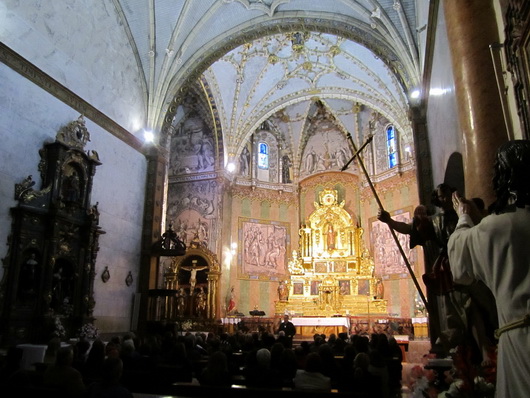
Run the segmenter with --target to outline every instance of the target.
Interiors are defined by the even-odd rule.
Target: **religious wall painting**
[[[171,183],[168,190],[168,195],[166,219],[166,224],[172,226],[178,237],[188,246],[192,243],[214,250],[215,239],[213,239],[217,225],[217,218],[215,217],[218,212],[216,205],[218,201],[218,187],[216,182],[211,180],[205,180],[182,183]]]
[[[301,158],[300,169],[300,177],[306,177],[316,173],[328,171],[340,171],[345,166],[352,156],[352,152],[349,144],[345,136],[338,129],[334,128],[321,133],[317,133],[311,136],[308,140]],[[351,163],[347,171],[357,174],[357,168],[355,163]]]
[[[321,281],[319,280],[313,280],[311,281],[310,290],[310,294],[313,295],[319,295],[319,287],[321,283]]]
[[[198,212],[194,210],[185,210],[177,217],[173,227],[179,239],[181,239],[188,247],[192,244],[209,248],[212,227],[214,224],[214,219],[206,219],[200,216]]]
[[[185,210],[196,210],[203,218],[214,217],[218,211],[216,204],[218,201],[218,183],[214,180],[199,180],[182,183],[170,183],[168,191],[167,218],[168,222],[174,221],[175,218]]]
[[[347,264],[345,261],[337,260],[335,261],[333,261],[333,272],[339,273],[343,273],[347,272]]]
[[[304,292],[303,291],[304,286],[303,282],[293,282],[293,295],[303,295]]]
[[[289,224],[281,222],[260,220],[244,218],[239,218],[239,241],[240,255],[238,271],[240,278],[270,280],[284,277],[287,273],[287,255],[290,251],[290,243]]]
[[[389,279],[408,278],[409,274],[404,260],[387,224],[381,222],[375,217],[370,219],[370,239],[375,267],[375,275],[384,279]],[[409,248],[409,235],[396,233],[398,240],[408,259],[411,264],[415,262],[416,258],[416,250]],[[392,218],[397,221],[405,223],[410,223],[412,210],[408,208],[391,213]]]
[[[325,262],[319,262],[315,263],[315,272],[318,273],[327,273],[328,271],[327,263]]]
[[[351,293],[351,291],[350,280],[339,280],[339,294],[342,295],[350,295]]]
[[[359,279],[358,282],[358,294],[361,295],[369,296],[370,294],[370,284],[368,279]]]
[[[196,114],[190,114],[183,123],[178,126],[171,138],[171,143],[169,169],[170,175],[177,175],[200,172],[213,171],[215,164],[215,153],[216,153],[213,135],[202,119]]]
[[[243,147],[243,148],[240,154],[239,159],[239,175],[242,176],[250,176],[251,166],[251,152],[249,148],[250,147],[248,143]]]

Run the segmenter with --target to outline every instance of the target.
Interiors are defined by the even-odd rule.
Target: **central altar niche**
[[[363,229],[355,225],[351,216],[344,208],[344,201],[338,203],[338,190],[324,189],[319,193],[319,202],[314,204],[316,208],[299,231],[299,251],[294,251],[288,265],[289,277],[280,282],[278,289],[279,299],[276,303],[275,309],[277,314],[289,313],[293,316],[327,317],[332,316],[353,316],[371,314],[387,314],[387,301],[383,299],[383,287],[382,280],[374,277],[374,263],[362,240]]]

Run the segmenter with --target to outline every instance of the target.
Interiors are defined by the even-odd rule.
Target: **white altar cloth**
[[[16,348],[20,348],[23,350],[23,354],[21,362],[21,369],[31,369],[35,363],[43,363],[45,353],[47,349],[47,345],[18,344]]]
[[[295,326],[345,326],[349,331],[350,325],[350,321],[348,317],[307,317],[299,318],[301,317],[296,317],[291,320]]]

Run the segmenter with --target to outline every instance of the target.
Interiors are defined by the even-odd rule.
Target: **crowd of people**
[[[70,397],[132,397],[131,392],[169,393],[176,382],[187,383],[210,387],[229,387],[235,384],[244,384],[247,388],[270,389],[281,389],[355,392],[356,396],[385,397],[399,396],[401,386],[402,352],[394,339],[384,334],[374,334],[370,336],[350,335],[343,333],[327,336],[315,333],[312,340],[291,346],[292,342],[282,330],[276,335],[265,331],[246,333],[238,331],[233,334],[188,332],[182,335],[171,332],[138,338],[131,334],[114,338],[105,343],[99,339],[90,344],[83,339],[74,345],[58,348],[58,341],[54,339],[50,344],[43,363],[36,365],[37,370],[24,370],[20,368],[21,350],[14,347],[10,350],[0,374],[0,390],[15,393],[33,388],[55,389]]]
[[[60,341],[52,339],[42,363],[36,365],[35,371],[21,369],[22,349],[15,347],[10,348],[0,370],[0,390],[8,396],[22,396],[21,391],[37,387],[55,389],[70,397],[132,397],[131,391],[156,392],[177,382],[192,382],[211,387],[227,387],[243,382],[247,387],[323,391],[335,390],[375,397],[391,398],[401,395],[402,352],[395,339],[384,334],[360,335],[329,335],[315,334],[313,340],[293,345],[294,326],[286,316],[277,335],[266,332],[202,333],[151,335],[141,339],[131,335],[113,338],[110,342],[81,340],[73,346],[61,347]],[[440,210],[433,216],[427,216],[425,206],[419,206],[411,224],[394,221],[387,212],[381,211],[378,217],[396,231],[410,235],[412,244],[423,245],[427,256],[432,248],[432,255],[427,263],[426,276],[434,276],[434,281],[425,279],[431,304],[432,337],[450,344],[453,336],[447,333],[452,329],[471,329],[478,347],[482,349],[482,365],[489,365],[489,360],[482,317],[472,315],[487,303],[482,296],[476,294],[478,283],[481,290],[487,287],[496,306],[489,312],[496,320],[498,311],[500,323],[495,335],[498,340],[497,397],[524,397],[530,390],[529,378],[530,362],[526,350],[530,344],[529,263],[526,247],[530,239],[530,141],[519,140],[506,143],[497,152],[493,185],[497,200],[489,208],[490,216],[477,206],[482,201],[466,199],[443,183],[436,188],[433,202]],[[470,304],[464,311],[465,323],[457,319],[459,304],[465,301]]]

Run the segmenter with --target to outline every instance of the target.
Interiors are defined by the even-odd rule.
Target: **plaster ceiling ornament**
[[[276,10],[281,4],[285,4],[290,2],[290,0],[223,0],[224,4],[229,4],[235,1],[245,6],[247,10],[258,10],[263,12],[269,16],[269,18],[273,16]]]
[[[210,113],[210,107],[220,115],[211,129],[222,144],[222,153],[216,158],[220,167],[229,158],[237,158],[249,136],[264,122],[282,110],[290,120],[279,119],[279,128],[285,131],[294,155],[300,155],[304,142],[304,125],[311,102],[310,97],[317,95],[333,110],[345,130],[353,132],[352,115],[338,111],[347,101],[350,110],[358,103],[383,115],[394,125],[406,142],[413,143],[407,93],[419,84],[422,75],[420,57],[425,33],[410,27],[424,26],[427,21],[425,10],[412,0],[362,0],[340,1],[305,0],[181,0],[157,0],[154,10],[121,0],[113,0],[118,16],[133,49],[144,89],[147,94],[148,123],[161,134],[157,142],[164,147],[168,140],[167,136],[185,94],[184,88],[195,85],[198,79],[204,92],[208,92],[209,104],[204,109]],[[360,146],[363,136],[353,138]]]

